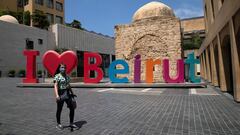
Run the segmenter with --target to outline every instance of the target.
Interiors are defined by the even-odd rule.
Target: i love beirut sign
[[[155,59],[157,60],[150,59],[146,61],[146,76],[145,83],[153,83],[153,69],[154,65],[162,65],[163,69],[162,71],[163,77],[166,83],[184,83],[185,78],[184,77],[184,63],[189,65],[189,79],[192,83],[200,83],[200,78],[195,76],[195,64],[200,64],[199,60],[194,58],[194,53],[190,53],[185,61],[182,59],[177,59],[177,72],[176,76],[171,78],[169,74],[169,59]],[[66,73],[69,74],[77,66],[78,60],[77,55],[72,51],[65,51],[64,53],[60,54],[52,50],[48,50],[50,51],[45,52],[42,58],[42,62],[47,71],[53,76],[58,67],[58,65],[62,63],[66,65]],[[91,52],[85,52],[84,55],[84,78],[83,76],[84,83],[98,83],[102,80],[103,76],[103,72],[100,66],[102,62],[102,58],[100,54]],[[120,78],[116,76],[119,74],[129,74],[129,65],[124,59],[119,59],[112,62],[109,67],[109,78],[112,83],[129,83],[129,78],[125,77]],[[23,83],[38,83],[38,79],[36,77],[36,58],[39,54],[39,51],[33,50],[24,50],[23,54],[26,56],[26,78],[23,79]],[[141,56],[136,54],[134,62],[134,78],[133,83],[141,83]],[[97,76],[94,78],[90,78],[90,71],[94,71],[97,72]],[[95,64],[90,64],[90,58],[95,58]],[[124,68],[118,69],[116,68],[117,65],[120,65]]]

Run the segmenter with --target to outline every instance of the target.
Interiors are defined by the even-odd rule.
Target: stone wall
[[[116,59],[123,59],[127,61],[129,65],[130,71],[130,75],[123,75],[120,77],[127,76],[131,81],[133,80],[134,58],[137,54],[141,55],[142,64],[141,69],[141,80],[145,81],[145,72],[146,68],[145,63],[146,60],[151,58],[155,59],[162,59],[166,58],[170,60],[170,75],[175,77],[176,67],[176,60],[181,58],[182,51],[181,48],[180,20],[174,17],[155,17],[153,18],[149,18],[134,22],[128,25],[119,25],[115,26],[115,37]],[[154,82],[163,82],[162,73],[162,65],[158,66],[155,66],[154,71]]]
[[[24,49],[25,51],[26,45],[26,39],[33,41],[34,46],[34,50],[38,50],[40,53],[40,55],[36,57],[37,69],[39,70],[43,70],[42,59],[41,59],[43,55],[47,50],[52,49],[55,47],[55,38],[54,33],[53,33],[49,31],[23,25],[10,23],[2,21],[0,21],[0,30],[2,34],[0,36],[1,45],[0,54],[0,71],[2,72],[2,76],[7,76],[9,70],[15,70],[17,74],[19,70],[27,68],[26,67],[26,58],[23,54]],[[39,40],[42,40],[42,44],[39,43]]]
[[[189,32],[194,31],[205,30],[205,28],[204,17],[198,17],[196,18],[190,18],[181,20],[181,27],[183,28],[183,32]]]

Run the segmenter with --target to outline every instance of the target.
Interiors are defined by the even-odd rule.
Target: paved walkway
[[[77,96],[78,107],[75,113],[75,120],[77,125],[82,127],[80,129],[72,132],[67,128],[62,131],[58,131],[55,127],[56,126],[55,117],[56,105],[52,88],[17,88],[15,84],[21,81],[18,79],[12,79],[0,78],[0,135],[52,135],[56,134],[89,135],[172,135],[176,134],[201,135],[207,134],[218,135],[240,135],[240,104],[235,103],[232,99],[215,90],[210,87],[206,88],[186,89],[160,88],[97,88],[81,89],[75,88],[74,90]],[[65,104],[62,114],[62,121],[63,125],[68,125],[68,111]]]

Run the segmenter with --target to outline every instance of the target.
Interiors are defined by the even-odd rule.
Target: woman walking
[[[70,83],[70,78],[66,73],[66,67],[64,64],[60,64],[57,69],[56,74],[55,72],[54,83],[54,89],[56,98],[57,106],[57,110],[56,114],[57,124],[56,128],[60,130],[63,130],[63,127],[61,123],[61,116],[62,108],[64,104],[64,102],[66,103],[68,108],[69,108],[70,112],[69,114],[70,124],[69,126],[72,128],[77,128],[77,126],[73,123],[74,119],[74,113],[76,106],[77,105],[73,104],[72,97],[75,96],[71,88]]]

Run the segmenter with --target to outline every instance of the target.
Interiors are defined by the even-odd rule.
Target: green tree
[[[29,26],[30,24],[30,22],[31,16],[29,11],[26,11],[22,12],[18,12],[14,13],[17,14],[15,16],[17,20],[18,20],[20,24],[24,24]]]
[[[55,47],[54,50],[60,54],[68,50],[67,48],[63,48]]]
[[[197,32],[192,35],[190,40],[184,41],[183,42],[183,50],[186,50],[199,49],[202,43],[203,39],[202,40],[198,32]]]
[[[47,18],[46,14],[42,13],[44,12],[39,11],[35,11],[35,13],[34,11],[32,15],[31,15],[33,23],[33,26],[43,29],[48,29],[48,28],[50,24]]]
[[[8,14],[6,12],[8,11],[4,10],[1,10],[0,8],[0,16]]]
[[[15,12],[7,10],[0,10],[0,16],[5,15],[10,15],[16,18],[17,20],[17,12]]]
[[[25,11],[24,13],[23,11],[23,15],[24,21],[23,19],[23,24],[30,26],[31,21],[29,20],[31,20],[31,16],[29,11]]]
[[[66,25],[70,27],[79,29],[83,30],[85,28],[82,28],[81,22],[77,20],[74,19],[71,23],[67,23]]]
[[[30,18],[31,20],[30,12],[28,11],[20,12],[16,12],[5,10],[0,10],[0,16],[5,15],[10,15],[16,18],[20,24],[30,25]]]
[[[200,33],[195,33],[192,37],[192,42],[193,46],[195,49],[199,49],[202,43],[202,40],[199,34]]]

